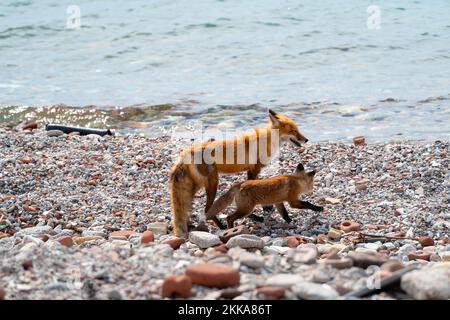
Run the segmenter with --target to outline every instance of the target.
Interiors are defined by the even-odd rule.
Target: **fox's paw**
[[[226,227],[216,216],[213,220],[217,227],[222,230],[226,229]]]
[[[317,212],[323,212],[324,211],[324,207],[320,206],[315,206],[315,208],[313,210]]]
[[[250,214],[252,215],[249,215],[249,218],[256,222],[262,222],[260,223],[264,222],[264,217],[258,216],[254,214]]]

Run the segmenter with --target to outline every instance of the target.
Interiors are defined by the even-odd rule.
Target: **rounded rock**
[[[56,241],[60,243],[62,245],[67,247],[71,247],[75,244],[70,236],[64,236],[56,239]]]
[[[162,287],[162,296],[166,298],[171,298],[175,297],[188,298],[191,296],[191,292],[192,284],[191,278],[185,275],[171,275],[165,277]]]
[[[240,275],[238,270],[232,267],[226,265],[220,264],[214,264],[202,263],[189,266],[186,270],[186,275],[191,278],[192,282],[195,284],[211,287],[227,287],[239,284],[240,280]]]
[[[285,292],[284,288],[280,287],[278,287],[264,286],[257,289],[257,295],[261,296],[267,299],[274,300],[278,300],[284,297]]]
[[[419,242],[422,246],[423,247],[432,246],[434,245],[434,241],[433,239],[429,237],[424,236],[419,238]]]
[[[429,261],[431,254],[431,252],[427,252],[422,250],[420,250],[413,252],[409,252],[407,255],[408,259],[411,260],[415,260],[419,259]]]
[[[147,244],[154,241],[154,235],[152,231],[148,230],[147,230],[143,232],[140,239],[141,244]]]
[[[218,245],[222,243],[220,239],[217,235],[212,234],[208,232],[200,231],[191,231],[189,235],[189,241],[194,244],[203,249],[204,249]]]
[[[301,236],[289,236],[287,240],[287,246],[290,248],[295,248],[302,244],[308,243],[308,240],[305,238]]]
[[[245,249],[250,248],[254,248],[263,249],[265,245],[265,242],[260,238],[254,235],[249,235],[245,234],[243,235],[239,235],[232,238],[226,244],[228,248],[236,247],[240,247]]]
[[[394,259],[390,259],[392,260],[389,260],[380,266],[380,269],[384,271],[387,271],[392,273],[402,269],[404,268],[404,264],[399,261]]]
[[[360,224],[354,221],[350,220],[345,220],[341,222],[340,226],[340,230],[344,231],[346,233],[354,231],[359,231],[361,226],[360,225]]]
[[[120,231],[115,231],[110,233],[109,237],[110,241],[113,237],[117,238],[124,237],[128,239],[131,235],[135,234],[135,232],[131,230],[118,230]]]
[[[168,239],[162,242],[163,244],[167,244],[171,246],[174,250],[178,249],[182,244],[186,242],[186,240],[182,238],[174,238],[172,239]]]
[[[366,144],[365,143],[365,137],[363,136],[356,136],[353,139],[353,143],[357,146]]]

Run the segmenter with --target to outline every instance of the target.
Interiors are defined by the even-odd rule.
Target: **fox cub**
[[[312,192],[315,171],[306,172],[303,165],[299,164],[296,169],[295,173],[291,175],[283,175],[261,180],[248,180],[234,185],[223,195],[216,200],[206,214],[206,218],[214,220],[221,229],[226,228],[216,216],[234,201],[236,204],[236,211],[227,217],[227,227],[232,229],[235,220],[249,216],[253,219],[261,222],[264,219],[251,214],[256,205],[268,205],[275,204],[278,211],[286,222],[291,222],[288,212],[283,203],[286,202],[293,208],[302,209],[310,209],[314,211],[323,211],[323,207],[314,205],[309,202],[298,200],[299,194]]]

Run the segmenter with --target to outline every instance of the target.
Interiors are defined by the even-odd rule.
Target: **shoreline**
[[[262,177],[291,172],[300,161],[308,168],[317,168],[314,192],[304,198],[316,204],[325,205],[325,212],[317,214],[306,210],[289,209],[292,223],[287,225],[277,213],[266,214],[259,207],[255,213],[264,216],[266,223],[257,223],[247,219],[243,222],[250,234],[263,242],[262,247],[220,249],[204,244],[207,236],[203,233],[175,250],[164,242],[172,239],[170,228],[171,213],[168,192],[168,177],[173,157],[179,153],[168,137],[152,138],[134,134],[111,137],[65,135],[51,138],[41,129],[30,132],[0,128],[0,218],[0,268],[13,268],[16,272],[6,272],[0,280],[0,289],[4,289],[7,299],[107,299],[116,294],[126,299],[161,299],[161,289],[166,275],[183,274],[187,266],[201,262],[225,264],[240,272],[240,284],[233,286],[237,299],[258,299],[264,296],[259,287],[282,287],[284,299],[307,298],[305,286],[311,291],[320,289],[315,298],[343,298],[344,294],[363,288],[368,278],[367,265],[360,261],[370,255],[380,267],[390,258],[405,266],[416,260],[412,254],[425,251],[427,259],[419,261],[429,275],[436,270],[447,270],[450,257],[450,207],[448,196],[449,142],[396,141],[355,146],[349,142],[309,143],[302,153],[290,146],[283,146],[279,163],[281,170],[274,164],[262,170]],[[416,287],[412,278],[405,292],[379,293],[369,298],[376,299],[418,298],[427,289]],[[216,299],[224,296],[224,290],[194,284],[191,297],[195,299]],[[192,222],[197,225],[202,216],[205,199],[202,191],[194,200]],[[218,197],[235,181],[245,179],[245,174],[220,177]],[[344,220],[350,220],[360,225],[360,230],[350,235],[337,231]],[[379,238],[358,242],[361,233],[370,234],[398,234],[400,239]],[[432,239],[433,245],[425,247],[413,240],[401,239],[402,235],[409,238],[426,237]],[[145,245],[141,243],[146,230],[152,231],[154,240]],[[208,222],[209,233],[216,237],[221,232]],[[341,269],[337,268],[339,263],[349,263],[350,258],[353,264]],[[24,260],[32,264],[31,268],[24,268]],[[89,292],[89,283],[96,289]]]

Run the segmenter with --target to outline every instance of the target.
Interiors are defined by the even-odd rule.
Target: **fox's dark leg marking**
[[[248,217],[254,221],[259,222],[264,222],[264,217],[258,216],[254,214],[250,214]]]
[[[226,227],[216,216],[215,218],[214,216],[213,221],[216,223],[217,227],[223,230],[227,228]]]
[[[234,221],[241,218],[245,217],[253,210],[236,210],[236,211],[227,217],[227,227],[229,228],[233,228],[234,226]]]
[[[286,222],[289,223],[293,220],[289,217],[289,214],[283,203],[279,203],[275,205],[278,211]]]
[[[318,212],[323,211],[323,207],[314,205],[307,201],[296,200],[298,201],[290,202],[289,201],[290,206],[294,208],[301,209],[310,209]]]

